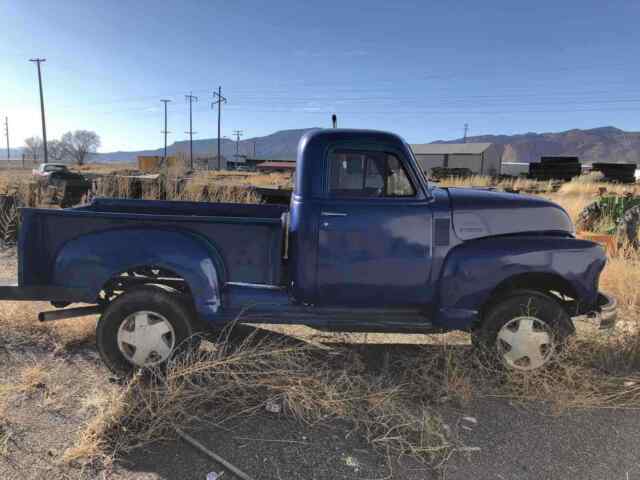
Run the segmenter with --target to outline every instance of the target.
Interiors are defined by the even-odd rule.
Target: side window
[[[407,196],[415,196],[415,191],[399,159],[393,155],[387,155],[387,166],[389,174],[387,184],[387,196],[398,196],[402,197]]]
[[[379,151],[334,150],[329,155],[329,173],[330,177],[329,186],[331,196],[341,198],[409,197],[415,195],[415,190],[399,158],[393,154]]]

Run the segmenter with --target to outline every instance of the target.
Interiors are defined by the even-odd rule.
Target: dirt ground
[[[446,401],[434,408],[446,424],[448,435],[466,448],[453,452],[443,469],[437,471],[406,458],[388,463],[385,457],[373,451],[359,434],[343,423],[333,420],[309,426],[280,414],[266,412],[229,422],[224,428],[200,425],[193,435],[204,445],[257,479],[451,479],[563,479],[624,480],[640,478],[640,415],[638,411],[613,409],[570,410],[558,416],[542,403],[515,403],[499,398],[481,398],[464,405]],[[4,398],[4,411],[0,411],[0,479],[205,479],[209,472],[226,470],[179,439],[172,438],[116,460],[109,466],[67,465],[61,461],[62,454],[74,443],[78,434],[94,414],[96,393],[117,387],[90,343],[80,343],[63,349],[25,342],[16,345],[3,342],[0,331],[0,398]],[[367,346],[367,359],[375,369],[389,349],[411,350],[416,345],[397,343]],[[15,251],[0,252],[0,271],[5,278],[15,275]],[[222,478],[235,478],[229,471]]]

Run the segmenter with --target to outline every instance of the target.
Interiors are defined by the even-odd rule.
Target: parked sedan
[[[42,177],[49,177],[52,173],[57,172],[70,172],[65,164],[55,163],[43,163],[37,168],[32,170],[33,176],[41,178]]]

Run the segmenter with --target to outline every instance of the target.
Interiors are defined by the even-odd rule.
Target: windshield
[[[426,187],[429,192],[434,186],[429,180],[427,176],[421,167],[419,162],[418,162],[410,145],[405,141],[404,144],[411,157],[413,163],[416,167],[417,174],[420,178],[422,182]]]

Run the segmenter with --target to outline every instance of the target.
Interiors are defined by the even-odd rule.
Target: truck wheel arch
[[[55,285],[82,288],[87,292],[85,301],[90,302],[95,301],[101,292],[110,281],[128,271],[142,268],[155,267],[171,272],[185,281],[193,297],[195,309],[199,316],[205,320],[212,320],[221,304],[221,291],[226,279],[226,271],[222,257],[212,243],[189,231],[152,228],[137,228],[133,229],[116,229],[92,233],[78,237],[66,243],[59,251],[53,265],[53,281]]]
[[[481,308],[478,322],[481,322],[486,312],[497,302],[503,299],[512,292],[526,290],[530,290],[539,292],[548,295],[556,293],[558,297],[558,302],[566,309],[571,316],[574,312],[570,311],[571,302],[563,302],[561,296],[573,299],[577,299],[578,295],[571,283],[561,276],[557,274],[546,272],[525,272],[510,277],[504,280],[493,289],[488,298],[484,303]]]

